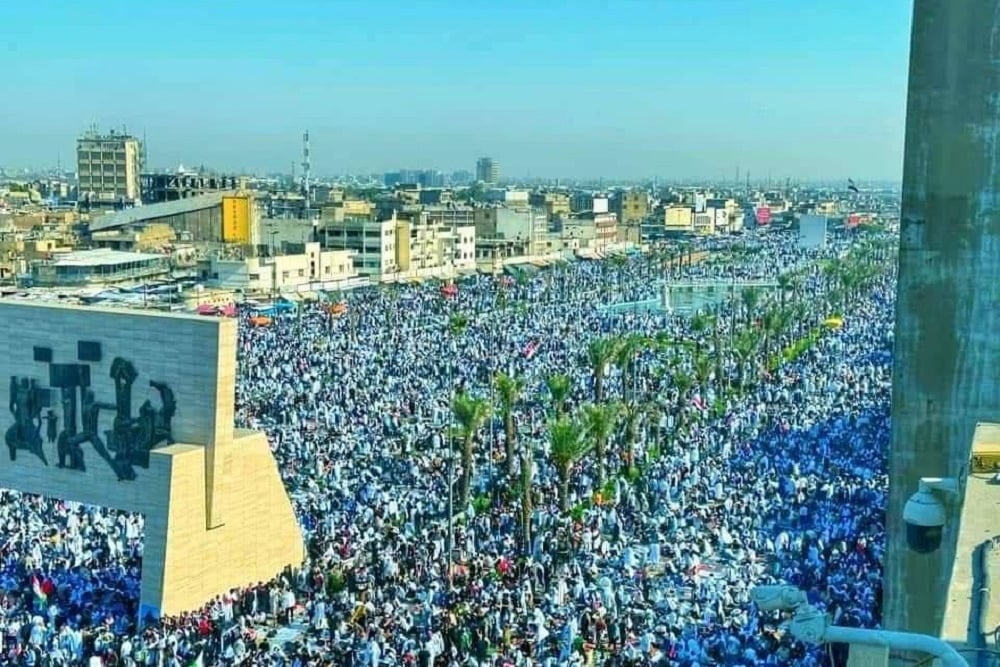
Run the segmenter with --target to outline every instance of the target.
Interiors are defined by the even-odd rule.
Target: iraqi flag
[[[32,589],[34,596],[34,602],[36,610],[42,610],[46,609],[48,595],[42,583],[38,578],[39,577],[32,575]]]
[[[525,358],[531,360],[535,355],[540,345],[540,341],[536,339],[532,339],[525,347],[523,353]]]

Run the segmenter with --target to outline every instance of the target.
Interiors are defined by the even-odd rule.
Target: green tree
[[[504,422],[505,440],[505,458],[508,476],[513,482],[516,470],[515,461],[515,448],[516,428],[514,412],[523,392],[524,382],[503,373],[498,373],[495,378],[494,382],[499,402],[499,410]]]
[[[582,415],[587,435],[591,438],[594,449],[597,467],[597,480],[599,485],[603,486],[606,478],[606,462],[607,444],[613,433],[618,412],[618,405],[614,403],[606,404],[591,404],[583,406]]]
[[[566,374],[557,373],[546,377],[546,384],[552,404],[554,414],[557,419],[562,416],[572,388],[572,379]]]
[[[746,287],[740,292],[741,300],[745,313],[745,321],[748,322],[752,321],[755,312],[761,300],[761,291],[755,287]]]
[[[595,402],[600,403],[604,401],[604,382],[607,369],[614,359],[616,354],[617,341],[610,338],[601,338],[590,341],[587,350],[587,360],[593,376],[594,396]]]
[[[561,512],[568,511],[569,491],[569,485],[574,466],[592,449],[592,443],[584,437],[584,431],[579,422],[567,417],[562,417],[550,423],[549,430],[550,457],[556,469],[559,481],[559,504]]]
[[[780,297],[780,304],[782,309],[785,309],[787,295],[790,291],[794,293],[797,287],[797,279],[791,272],[785,272],[778,276],[777,281]]]
[[[732,352],[737,362],[738,384],[741,389],[746,386],[748,379],[747,366],[757,349],[758,339],[754,332],[750,330],[742,330],[733,342]]]
[[[452,403],[453,412],[458,425],[458,433],[462,441],[461,452],[462,467],[461,506],[466,506],[469,500],[472,472],[474,461],[474,441],[479,430],[490,416],[491,408],[488,401],[472,397],[464,392],[457,392]]]

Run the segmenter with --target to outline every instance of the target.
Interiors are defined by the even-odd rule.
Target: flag
[[[523,353],[525,358],[530,360],[535,355],[540,344],[537,339],[532,339],[526,346]]]
[[[32,575],[32,589],[36,600],[34,601],[36,610],[44,610],[47,606],[47,594],[37,576]]]
[[[188,663],[188,667],[204,667],[203,654],[199,654],[195,659]]]
[[[857,194],[859,194],[859,190],[853,180],[849,178],[848,181],[848,189],[852,191]]]

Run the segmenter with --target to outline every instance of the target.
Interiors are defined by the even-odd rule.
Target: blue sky
[[[226,170],[288,170],[299,157],[301,131],[311,130],[314,171],[325,174],[406,168],[472,169],[477,155],[494,155],[507,175],[734,178],[736,169],[774,178],[899,178],[901,171],[911,0],[504,0],[367,0],[216,1],[36,0],[5,5],[0,40],[0,165],[41,166],[72,162],[75,136],[92,123],[148,133],[150,164],[160,167],[203,164]]]

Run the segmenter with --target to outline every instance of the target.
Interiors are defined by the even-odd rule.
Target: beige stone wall
[[[10,376],[34,378],[41,387],[49,387],[49,364],[34,360],[34,346],[51,348],[53,363],[89,363],[92,385],[98,401],[114,404],[116,395],[109,371],[115,356],[132,361],[139,375],[133,386],[132,415],[147,398],[158,409],[160,398],[148,381],[166,382],[174,392],[178,407],[172,424],[175,444],[152,450],[149,468],[135,467],[136,479],[122,482],[90,444],[83,444],[85,471],[58,468],[56,444],[43,445],[48,465],[31,452],[20,449],[12,462],[6,446],[0,447],[0,487],[143,513],[147,519],[142,588],[143,607],[168,615],[198,607],[211,597],[231,588],[271,578],[287,564],[299,564],[303,557],[302,537],[264,434],[234,430],[237,328],[235,320],[122,309],[105,309],[0,301],[0,434],[15,422],[9,407]],[[79,362],[77,341],[100,342],[102,355],[100,362]],[[112,427],[114,411],[102,411],[99,425],[102,433]],[[64,426],[57,389],[51,391],[50,404]]]

